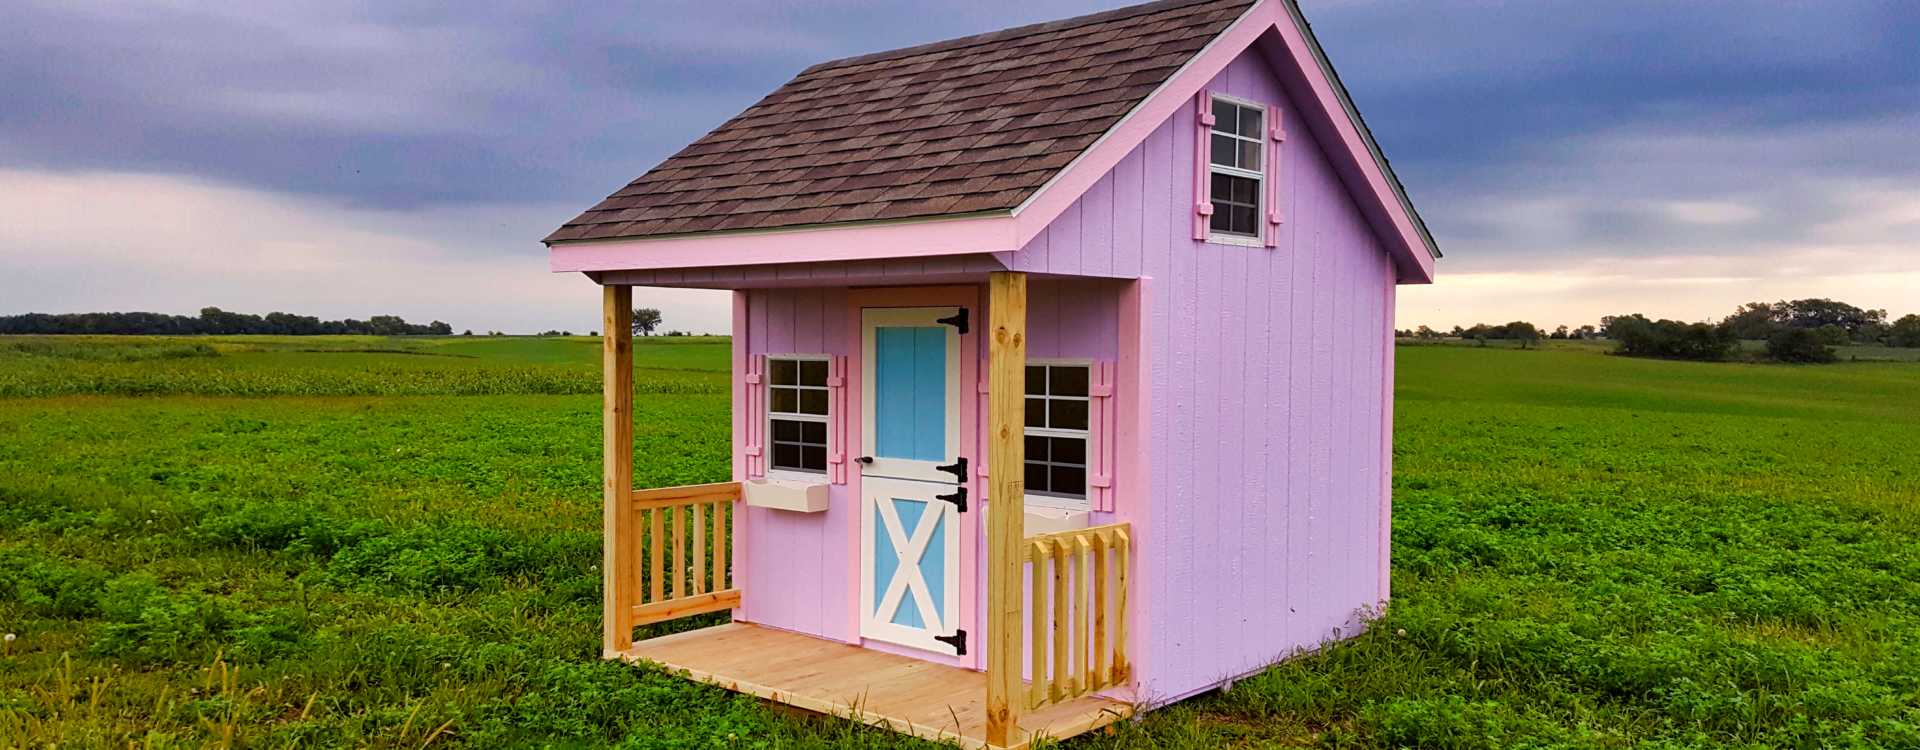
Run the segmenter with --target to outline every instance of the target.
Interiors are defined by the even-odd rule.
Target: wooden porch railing
[[[1031,682],[1026,703],[1032,709],[1076,698],[1127,682],[1129,671],[1126,645],[1127,575],[1130,548],[1129,525],[1122,523],[1025,538],[1026,560],[1032,567],[1029,612],[1032,626],[1029,632]]]
[[[633,515],[629,538],[614,540],[627,548],[625,558],[634,562],[632,577],[631,627],[740,606],[741,590],[734,586],[730,573],[728,542],[731,537],[732,505],[741,498],[741,485],[733,482],[634,491],[629,502]]]

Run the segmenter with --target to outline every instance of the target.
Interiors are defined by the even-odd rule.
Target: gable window
[[[1087,494],[1087,460],[1089,437],[1089,364],[1028,364],[1026,371],[1026,450],[1024,480],[1027,495],[1071,499],[1081,502],[1066,504],[1084,507]]]
[[[1264,178],[1265,106],[1215,95],[1212,102],[1213,123],[1210,135],[1209,180],[1212,213],[1209,219],[1210,234],[1216,239],[1257,241],[1261,239],[1262,185]]]
[[[792,356],[782,357],[768,356],[768,408],[770,424],[771,469],[822,475],[828,470],[827,443],[829,411],[829,362],[823,357]]]

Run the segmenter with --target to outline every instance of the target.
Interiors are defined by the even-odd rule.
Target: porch
[[[1026,276],[998,271],[982,287],[986,320],[975,320],[982,343],[982,449],[974,461],[985,464],[974,490],[989,501],[980,507],[985,585],[978,602],[982,626],[971,636],[963,628],[932,639],[955,653],[927,659],[923,645],[855,630],[846,635],[797,632],[743,622],[636,642],[632,627],[707,612],[737,609],[752,598],[737,575],[751,539],[741,482],[632,491],[630,286],[605,286],[605,622],[603,652],[607,658],[656,662],[690,678],[817,712],[833,714],[933,739],[957,739],[966,747],[1025,748],[1035,736],[1071,737],[1127,716],[1134,675],[1128,656],[1128,572],[1134,561],[1130,526],[1121,522],[1029,537],[1021,508],[1025,462]],[[966,514],[966,486],[975,480],[962,456],[955,472],[963,489],[924,506]],[[896,532],[900,549],[925,549],[927,533],[914,534],[909,522]],[[868,478],[880,504],[908,503],[880,488],[887,480]],[[952,609],[922,597],[924,613],[943,614]],[[943,319],[936,324],[967,330],[964,306],[957,326]],[[969,618],[928,617],[965,626]],[[861,596],[869,603],[881,601],[877,589]],[[875,459],[861,458],[861,465],[873,471]],[[916,620],[904,613],[890,622]]]
[[[987,674],[745,623],[729,624],[640,641],[616,656],[629,662],[650,661],[693,680],[807,710],[837,716],[937,741],[956,740],[965,748],[1001,747],[987,742]],[[1131,715],[1131,705],[1090,695],[1052,704],[1020,716],[1012,748],[1023,748],[1035,736],[1065,738],[1091,731]]]

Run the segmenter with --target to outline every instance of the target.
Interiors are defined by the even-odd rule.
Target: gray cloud
[[[634,176],[813,62],[1102,9],[1100,2],[833,2],[786,4],[764,0],[673,0],[643,4],[586,2],[448,6],[407,3],[208,4],[38,4],[12,9],[0,37],[0,157],[13,167],[184,172],[278,190],[335,195],[379,207],[491,201],[593,200]],[[1538,146],[1639,122],[1702,130],[1761,129],[1873,118],[1913,110],[1920,90],[1920,7],[1910,2],[1853,0],[1812,4],[1620,2],[1443,3],[1420,0],[1342,4],[1306,1],[1306,9],[1395,163],[1417,194],[1500,187],[1527,176],[1520,160]],[[1913,168],[1877,159],[1827,165],[1869,172]]]

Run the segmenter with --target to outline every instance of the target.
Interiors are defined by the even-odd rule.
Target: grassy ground
[[[19,636],[0,645],[0,747],[661,747],[919,747],[927,744],[838,722],[782,718],[748,699],[598,659],[598,423],[594,343],[588,339],[77,340],[0,338],[0,456],[0,631]],[[1367,634],[1214,694],[1151,713],[1140,723],[1066,743],[1075,748],[1289,747],[1920,747],[1920,377],[1918,366],[1889,363],[1797,367],[1633,361],[1571,346],[1534,352],[1452,346],[1399,348],[1395,499],[1395,605]],[[672,384],[636,398],[639,486],[709,482],[727,476],[725,344],[698,340],[640,342],[635,359],[645,381]],[[142,391],[96,384],[168,383]]]

